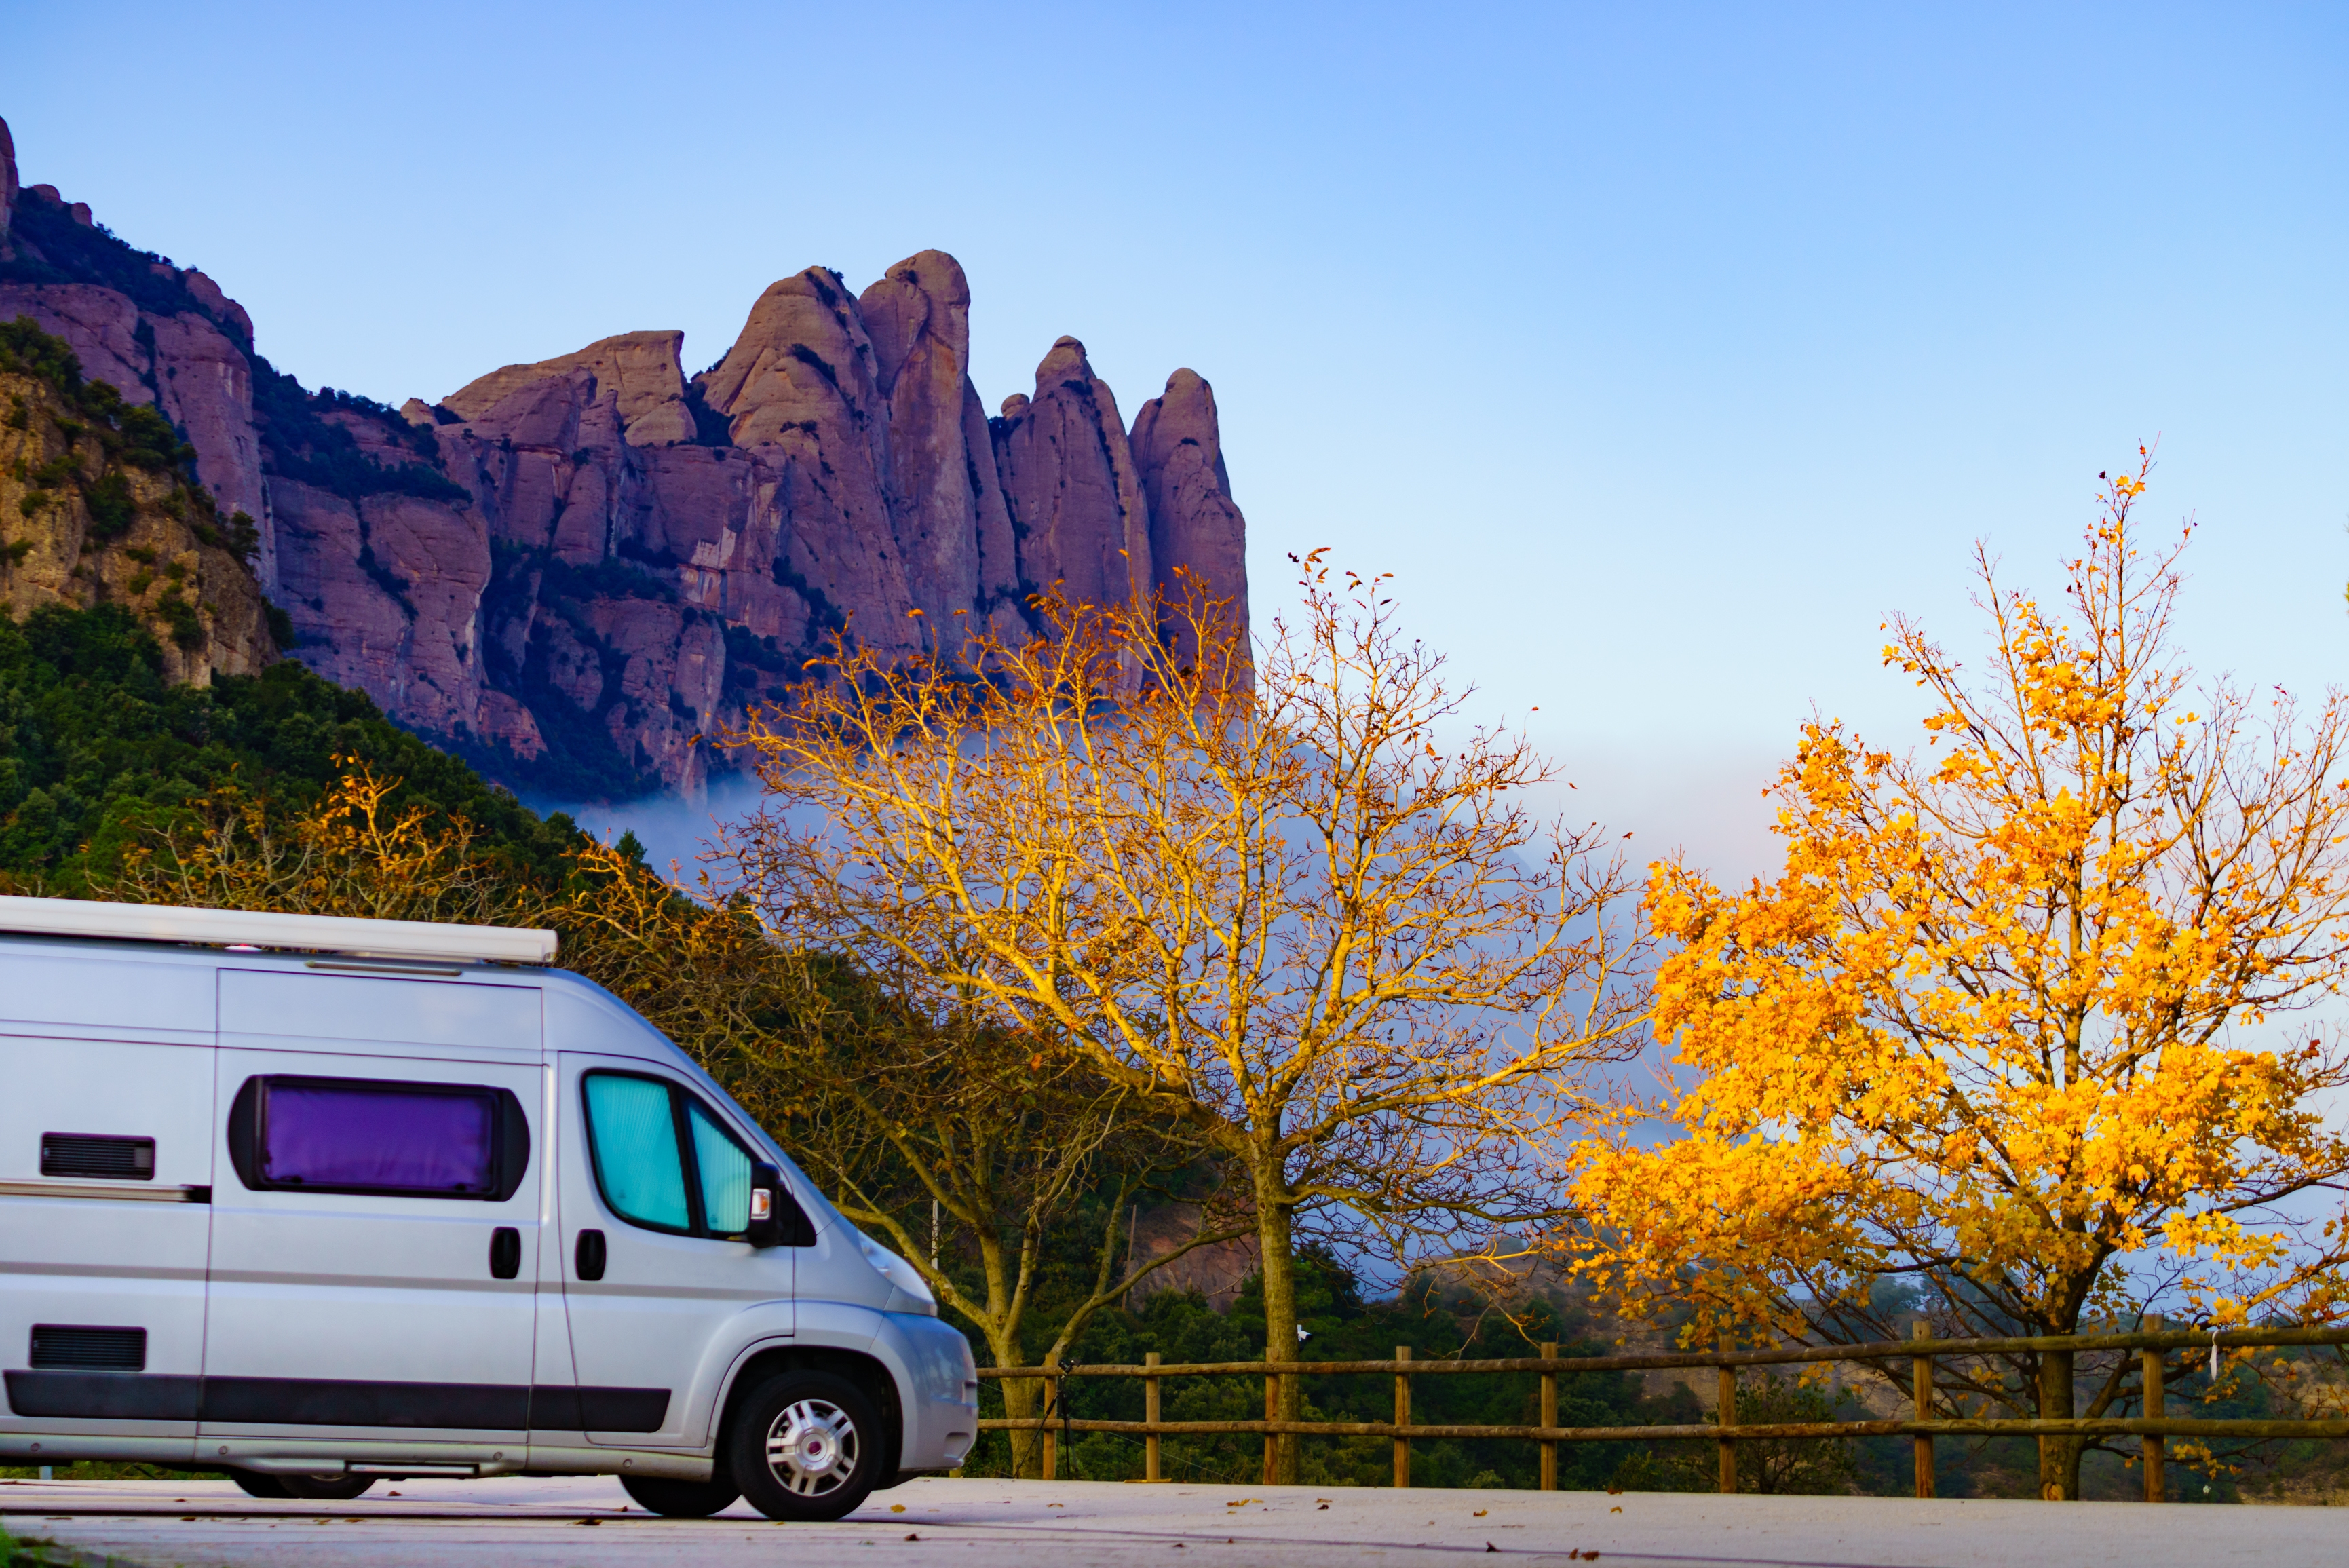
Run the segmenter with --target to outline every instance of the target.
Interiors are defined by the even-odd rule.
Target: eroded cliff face
[[[265,599],[206,494],[188,471],[176,435],[159,418],[123,418],[127,407],[87,396],[72,364],[55,353],[55,337],[35,340],[12,326],[0,330],[0,610],[17,619],[43,604],[120,604],[155,632],[169,679],[208,686],[215,674],[255,674],[276,657]]]
[[[261,542],[253,566],[298,635],[295,655],[333,680],[367,690],[397,719],[514,787],[571,800],[698,788],[731,759],[707,740],[781,690],[838,634],[884,652],[906,653],[985,624],[1010,638],[1033,624],[1029,598],[1044,590],[1098,603],[1168,587],[1185,566],[1246,611],[1245,524],[1225,474],[1211,388],[1182,369],[1129,428],[1076,339],[1060,338],[1039,365],[1034,386],[989,419],[968,374],[970,291],[959,263],[936,250],[906,258],[858,294],[827,268],[786,276],[761,294],[734,345],[709,372],[687,378],[679,332],[628,331],[550,360],[497,368],[432,403],[412,397],[398,410],[347,394],[306,392],[254,352],[250,318],[202,274],[130,250],[45,186],[18,191],[0,262],[0,321],[23,313],[72,344],[88,374],[162,411],[185,435],[222,514],[249,513]],[[13,160],[0,156],[0,193],[16,190]]]

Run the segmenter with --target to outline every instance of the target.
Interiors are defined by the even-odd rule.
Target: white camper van
[[[848,1225],[751,1119],[663,1036],[598,985],[555,968],[550,933],[0,897],[0,1454],[21,1465],[98,1459],[225,1468],[256,1496],[353,1498],[379,1477],[608,1473],[655,1512],[703,1516],[743,1497],[775,1519],[835,1519],[899,1479],[957,1465],[978,1432],[974,1360],[910,1266]]]

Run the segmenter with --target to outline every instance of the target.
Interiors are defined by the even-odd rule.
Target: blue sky
[[[1056,334],[1082,336],[1128,415],[1182,364],[1216,383],[1259,607],[1278,604],[1288,552],[1332,544],[1350,565],[1395,572],[1414,628],[1481,685],[1483,714],[1525,716],[1607,820],[1737,874],[1763,866],[1761,786],[1812,706],[1903,742],[1914,698],[1876,659],[1884,614],[1905,608],[1968,647],[1967,548],[1985,537],[2018,580],[2056,589],[2056,561],[2091,517],[2095,473],[2160,436],[2151,519],[2199,521],[2184,630],[2200,665],[2314,694],[2343,671],[2349,568],[2348,14],[2333,7],[1392,6],[39,5],[4,0],[0,95],[27,181],[55,183],[126,238],[209,271],[254,312],[263,353],[303,378],[397,401],[626,329],[682,327],[691,366],[718,358],[764,284],[819,262],[862,284],[925,245],[953,251],[973,280],[976,378],[989,405],[1029,383]]]

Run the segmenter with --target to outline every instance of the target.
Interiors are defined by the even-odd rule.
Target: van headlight
[[[936,1316],[936,1301],[917,1271],[905,1260],[857,1230],[856,1237],[866,1262],[893,1286],[893,1295],[885,1310],[916,1313]]]

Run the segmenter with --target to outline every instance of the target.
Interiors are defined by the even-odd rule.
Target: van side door
[[[398,1443],[404,1456],[482,1461],[519,1449],[528,1426],[544,1150],[540,989],[528,985],[346,974],[222,969],[220,977],[219,1125],[201,1450],[207,1459],[315,1443],[322,1455]]]
[[[577,1434],[589,1444],[643,1447],[698,1446],[709,1437],[719,1380],[742,1344],[793,1333],[794,1246],[754,1248],[746,1242],[753,1156],[725,1115],[684,1080],[635,1059],[559,1051],[556,1102],[561,1129],[558,1202],[566,1310],[582,1406]]]
[[[42,1459],[91,1450],[97,1439],[130,1439],[152,1458],[185,1457],[193,1445],[202,1340],[209,1193],[213,1181],[212,969],[202,965],[74,954],[0,943],[0,1359],[7,1394],[0,1431],[74,1435],[44,1441]]]

